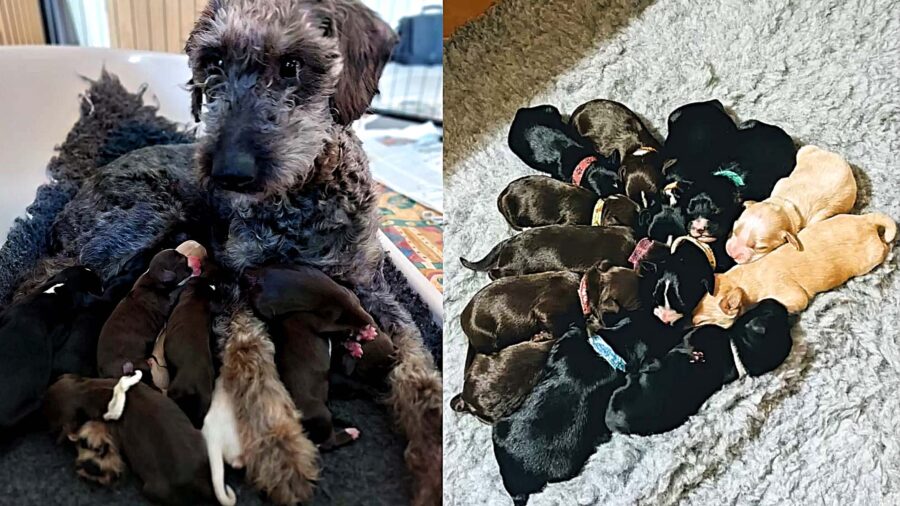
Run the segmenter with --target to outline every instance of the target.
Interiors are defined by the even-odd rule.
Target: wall
[[[44,44],[45,38],[39,4],[39,0],[0,0],[0,45]]]

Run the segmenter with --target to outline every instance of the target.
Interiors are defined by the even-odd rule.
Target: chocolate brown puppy
[[[178,404],[197,428],[202,427],[203,419],[209,409],[214,385],[215,376],[210,346],[211,324],[211,313],[210,302],[214,296],[215,288],[207,278],[195,277],[189,280],[179,297],[178,302],[167,321],[164,352],[170,378],[167,395]]]
[[[616,226],[623,226],[632,229],[637,225],[638,218],[640,210],[640,206],[625,195],[613,195],[604,199],[600,215],[599,226],[609,227]]]
[[[647,128],[638,116],[626,106],[618,102],[604,99],[597,99],[585,103],[576,108],[570,117],[569,123],[582,137],[586,138],[595,150],[607,156],[616,151],[622,160],[637,149],[641,147],[648,147],[660,152],[661,144]]]
[[[162,251],[153,257],[148,270],[139,278],[130,292],[115,308],[101,331],[97,348],[97,367],[101,377],[117,378],[142,369],[145,381],[151,381],[150,367],[147,361],[151,354],[153,346],[178,296],[180,284],[190,277],[193,271],[184,255],[170,249]]]
[[[630,269],[613,267],[608,261],[589,269],[585,276],[567,272],[553,272],[525,275],[501,279],[488,285],[475,294],[460,316],[463,332],[468,336],[471,352],[466,364],[471,363],[472,353],[493,353],[509,346],[530,340],[563,335],[572,325],[584,328],[586,315],[593,325],[604,326],[606,322],[614,320],[613,314],[640,309],[639,280],[637,273]]]
[[[664,185],[664,178],[661,171],[663,160],[662,155],[653,148],[641,147],[623,157],[623,162],[619,172],[619,176],[623,183],[625,195],[645,209],[650,207],[659,200],[659,194]]]
[[[528,341],[512,345],[492,354],[475,354],[472,361],[466,369],[463,391],[450,401],[450,408],[458,412],[470,413],[483,422],[491,424],[513,412],[521,403],[531,390],[541,374],[554,342],[551,336],[545,336],[539,341]]]
[[[592,216],[599,197],[595,192],[545,176],[527,176],[512,181],[500,194],[497,201],[498,209],[513,229],[518,231],[524,228],[552,225],[590,225]]]
[[[139,383],[128,389],[124,411],[118,421],[107,423],[108,427],[133,471],[143,482],[142,492],[152,500],[168,504],[192,504],[215,500],[204,438],[175,403],[146,384]],[[45,400],[45,412],[51,431],[67,435],[74,433],[87,421],[101,419],[113,394],[117,379],[90,379],[65,374],[49,388]]]
[[[459,259],[466,268],[481,272],[487,271],[491,279],[534,273],[557,271],[585,272],[593,265],[603,260],[607,260],[614,266],[629,266],[628,259],[636,243],[633,231],[625,227],[606,227],[554,225],[528,230],[496,244],[485,257],[477,261],[470,261],[464,258]]]

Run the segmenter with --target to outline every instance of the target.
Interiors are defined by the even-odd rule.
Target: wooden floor
[[[449,37],[456,29],[472,19],[482,14],[496,0],[452,0],[444,4],[444,38]]]

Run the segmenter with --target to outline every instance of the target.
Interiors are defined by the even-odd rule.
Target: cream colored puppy
[[[798,233],[807,226],[835,215],[849,212],[855,203],[857,186],[849,164],[839,155],[809,144],[797,152],[797,164],[789,176],[778,181],[773,190],[771,197],[761,202],[748,201],[744,203],[745,210],[735,223],[732,235],[726,243],[726,251],[737,263],[742,264],[755,261],[787,242],[799,251],[805,247],[798,238]]]
[[[234,491],[224,483],[224,468],[223,461],[228,463],[232,468],[239,468],[243,466],[242,458],[242,450],[233,403],[231,395],[224,386],[221,377],[216,382],[209,411],[205,417],[202,432],[206,442],[212,478],[213,488],[218,501],[224,506],[233,506],[237,500]]]
[[[799,233],[799,238],[804,247],[802,251],[788,245],[783,246],[758,261],[734,267],[725,273],[716,275],[714,295],[705,295],[693,313],[694,326],[712,324],[727,328],[740,316],[763,299],[774,299],[783,304],[790,313],[796,313],[806,308],[813,296],[841,285],[851,278],[867,273],[884,261],[896,236],[898,226],[890,217],[878,212],[864,215],[838,215],[810,226]]]

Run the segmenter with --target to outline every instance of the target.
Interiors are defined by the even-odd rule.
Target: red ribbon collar
[[[634,269],[637,269],[640,263],[646,256],[653,244],[652,240],[645,237],[640,240],[637,244],[631,255],[629,256],[628,261],[632,263]]]
[[[585,273],[582,278],[578,289],[578,293],[583,313],[586,316],[591,314],[590,303],[588,298],[587,287],[587,280],[589,274]]]
[[[579,162],[575,168],[572,175],[572,183],[577,186],[579,186],[584,173],[589,166],[597,160],[597,156],[588,156]]]

